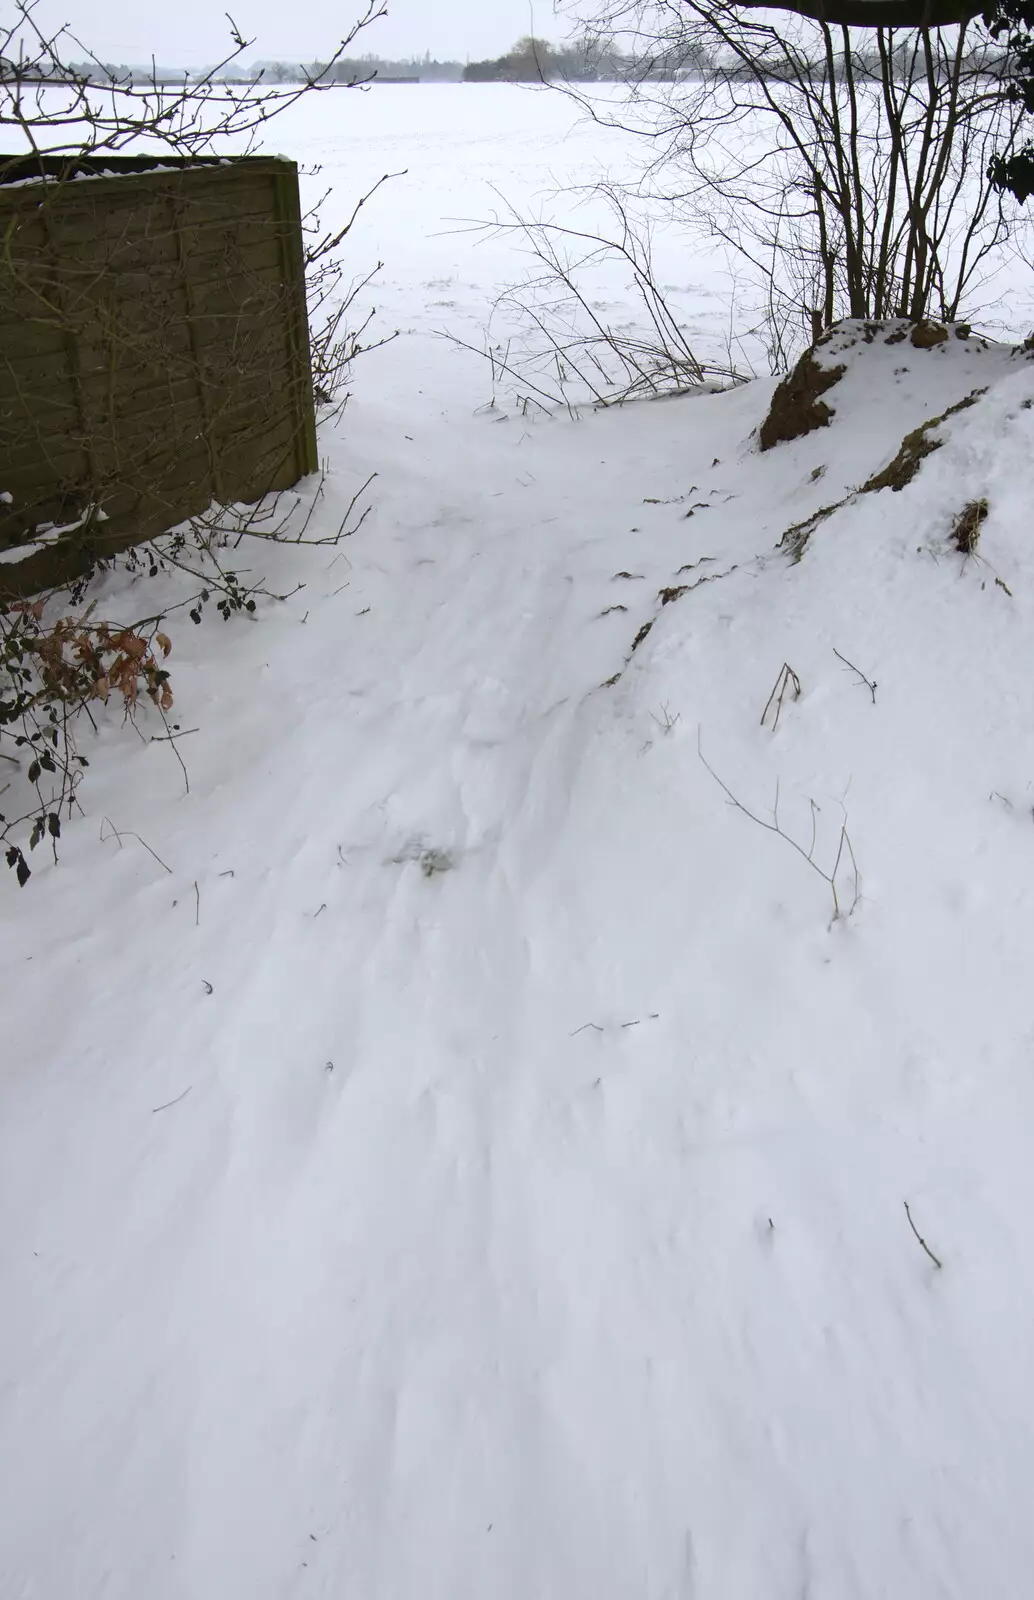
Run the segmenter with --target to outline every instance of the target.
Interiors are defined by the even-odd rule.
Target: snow
[[[732,1600],[1025,1597],[1034,1550],[1025,1490],[1034,1459],[1029,1352],[1033,1347],[1030,973],[1034,828],[1030,503],[1034,361],[976,338],[924,351],[844,336],[830,427],[761,455],[754,438],[774,384],[549,420],[484,409],[488,369],[429,333],[450,313],[471,326],[512,259],[498,241],[475,254],[441,228],[465,201],[456,156],[470,150],[474,184],[504,164],[517,199],[596,160],[595,134],[534,124],[517,90],[484,100],[477,148],[434,87],[425,103],[443,125],[346,152],[349,175],[409,163],[406,197],[352,239],[387,261],[381,319],[418,329],[360,364],[353,401],[320,443],[328,472],[317,524],[330,531],[373,469],[371,516],[341,549],[259,549],[271,588],[306,587],[250,622],[171,623],[173,682],[190,794],[166,745],[139,742],[108,710],[57,868],[35,857],[29,888],[3,884],[4,1059],[0,1074],[0,1413],[7,1469],[0,1504],[0,1593],[22,1600],[223,1600],[352,1595],[368,1600]],[[913,428],[981,387],[904,490],[857,493]],[[862,882],[854,913],[835,919],[830,886],[794,848],[731,805],[700,753],[741,804],[786,831],[816,862],[829,874],[845,820]],[[135,614],[181,593],[171,581],[109,577],[98,604]],[[975,556],[951,548],[952,517],[977,497],[990,502]],[[846,496],[793,565],[777,544],[787,527]],[[784,662],[800,676],[801,697],[760,718]],[[715,281],[695,309],[703,328],[720,326]],[[714,577],[665,604],[659,591]],[[384,117],[388,87],[359,108]]]

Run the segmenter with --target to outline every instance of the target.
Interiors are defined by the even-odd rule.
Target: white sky
[[[132,63],[146,62],[152,54],[162,63],[192,65],[204,64],[223,55],[228,35],[223,0],[176,0],[170,5],[158,5],[152,0],[131,4],[124,0],[42,0],[41,9],[52,22],[67,21],[101,59]],[[363,33],[356,48],[390,57],[429,52],[441,58],[474,59],[501,54],[517,37],[534,29],[546,38],[562,38],[568,29],[553,13],[553,0],[389,0],[389,16]],[[331,52],[365,0],[304,0],[293,7],[282,0],[224,0],[245,37],[255,37],[254,59],[314,60]]]

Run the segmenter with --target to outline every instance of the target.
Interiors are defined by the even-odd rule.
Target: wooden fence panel
[[[285,160],[253,157],[189,163],[105,157],[99,173],[46,162],[43,173],[26,160],[0,157],[0,496],[0,595],[27,594],[87,571],[92,562],[204,511],[212,501],[251,501],[292,484],[317,466],[297,170]],[[13,555],[48,523],[68,524],[92,508],[105,514],[89,528],[18,560]]]

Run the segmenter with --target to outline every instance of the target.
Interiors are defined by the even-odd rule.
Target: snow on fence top
[[[317,465],[297,169],[282,157],[174,160],[104,156],[100,161],[0,157],[0,410],[0,593],[25,595],[78,576],[95,562],[205,510],[211,502],[251,501],[292,484]],[[39,531],[48,524],[73,531],[38,548]],[[37,548],[15,562],[15,550]]]

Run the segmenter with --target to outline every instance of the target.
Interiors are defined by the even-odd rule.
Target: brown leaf
[[[167,658],[171,652],[171,642],[168,637],[164,632],[159,631],[155,633],[155,638],[162,651],[163,657]]]
[[[161,697],[160,705],[163,712],[169,711],[174,704],[172,691],[167,685],[163,691]]]

